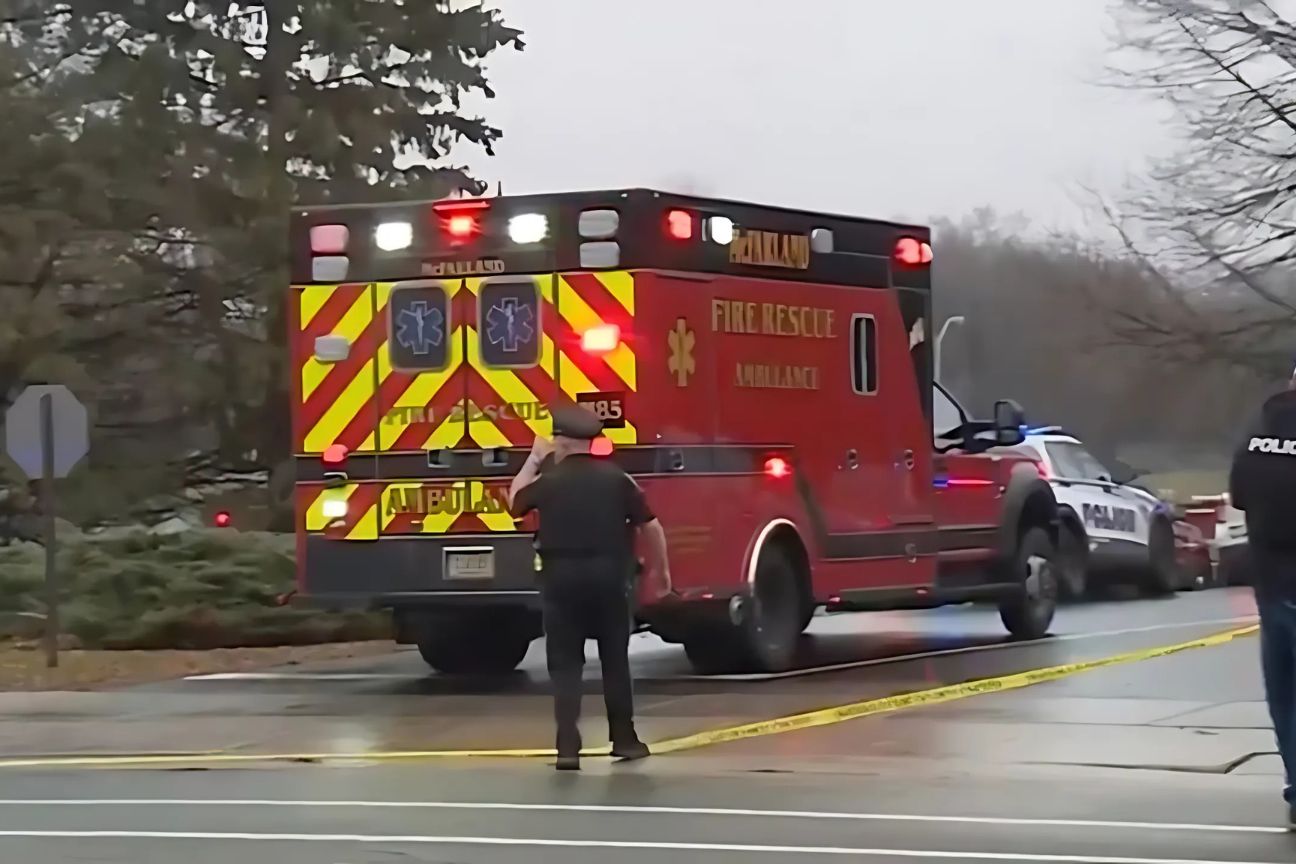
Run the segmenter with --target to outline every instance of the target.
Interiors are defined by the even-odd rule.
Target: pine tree
[[[140,156],[161,145],[164,152],[136,166],[153,172],[162,194],[139,190],[150,205],[158,247],[146,265],[154,299],[167,303],[171,324],[161,341],[187,343],[187,394],[217,431],[224,460],[271,464],[288,455],[288,401],[285,364],[286,217],[293,202],[440,196],[457,189],[480,193],[484,185],[449,160],[452,146],[464,142],[489,149],[501,131],[463,111],[465,96],[492,96],[481,63],[499,47],[523,47],[519,32],[504,25],[498,12],[447,0],[290,0],[243,8],[225,1],[76,0],[53,4],[32,2],[0,26],[56,56],[67,56],[99,118],[150,138]]]

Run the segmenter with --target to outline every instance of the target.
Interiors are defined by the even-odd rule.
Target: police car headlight
[[[348,509],[348,503],[346,499],[342,498],[326,498],[321,505],[321,512],[324,517],[331,520],[343,518],[347,515]]]
[[[409,222],[386,222],[378,225],[374,232],[374,241],[378,248],[384,251],[397,251],[405,249],[412,245],[413,235],[413,228]]]

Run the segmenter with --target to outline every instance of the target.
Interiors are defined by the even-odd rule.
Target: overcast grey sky
[[[484,108],[505,134],[494,160],[463,153],[485,179],[503,181],[506,193],[643,185],[880,217],[959,215],[983,204],[1022,212],[1051,224],[1076,225],[1080,218],[1067,190],[1079,181],[1112,189],[1150,153],[1166,149],[1169,136],[1144,98],[1095,86],[1105,59],[1110,0],[647,0],[494,0],[512,24],[526,31],[527,51],[498,55],[488,69],[499,97]]]

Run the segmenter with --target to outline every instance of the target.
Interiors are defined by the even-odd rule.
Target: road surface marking
[[[271,833],[247,833],[156,831],[116,831],[0,830],[0,838],[57,839],[195,840],[202,841],[249,842],[347,843],[358,844],[579,848],[737,853],[765,853],[787,855],[819,855],[985,861],[1051,862],[1055,864],[1276,864],[1269,862],[1210,859],[1159,858],[1082,855],[956,851],[854,847],[598,840],[464,836]]]
[[[1256,615],[1211,619],[1046,637],[1032,640],[1007,641],[882,657],[790,670],[782,672],[706,675],[694,674],[637,676],[638,681],[712,681],[753,682],[784,679],[948,656],[1125,635],[1219,625],[1232,625],[1256,621]],[[187,676],[179,680],[192,682],[267,681],[334,682],[363,681],[422,680],[426,677],[415,674],[346,672],[267,672],[212,673]],[[819,634],[826,637],[841,634]],[[920,637],[932,635],[924,632]]]
[[[833,725],[849,720],[915,707],[934,705],[992,692],[1003,692],[1058,680],[1098,669],[1168,656],[1189,650],[1220,645],[1256,632],[1259,625],[1252,625],[1177,644],[1132,651],[1095,660],[1077,662],[944,686],[916,692],[896,695],[721,729],[709,730],[651,744],[653,754],[669,753],[821,726]]]
[[[1255,622],[1256,615],[1240,617],[1204,620],[1056,636],[1048,636],[1038,639],[999,642],[877,658],[771,673],[752,673],[709,675],[683,675],[664,678],[642,678],[637,680],[758,681],[786,679],[824,673],[946,656],[1033,646],[1038,645],[1141,633],[1220,625],[1232,625]]]
[[[1094,828],[1121,830],[1149,830],[1175,832],[1198,832],[1286,834],[1288,829],[1275,826],[1060,819],[1012,817],[869,813],[841,811],[814,811],[692,807],[489,802],[379,801],[252,799],[0,799],[0,807],[151,807],[156,806],[246,808],[278,807],[283,808],[398,809],[634,814],[861,821],[997,825],[1029,827]]]
[[[650,744],[652,754],[674,753],[729,742],[838,723],[867,716],[944,703],[981,694],[1019,689],[1107,667],[1163,657],[1189,650],[1220,645],[1258,631],[1256,624],[1181,643],[1127,652],[1091,661],[1084,661],[938,687],[725,728],[710,730]],[[208,765],[277,762],[310,762],[347,763],[448,758],[539,758],[555,756],[554,749],[383,751],[352,753],[303,753],[293,754],[223,753],[193,756],[126,756],[40,757],[0,759],[0,768],[69,767],[87,768],[140,767],[167,765]],[[610,744],[582,752],[584,756],[609,756]]]

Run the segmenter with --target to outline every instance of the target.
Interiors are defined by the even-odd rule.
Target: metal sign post
[[[59,599],[59,590],[56,566],[56,512],[54,482],[54,420],[53,397],[47,393],[40,397],[40,421],[42,468],[40,485],[41,491],[40,501],[45,520],[45,588],[46,618],[44,634],[44,645],[47,668],[58,667]]]
[[[60,593],[56,565],[56,516],[55,479],[65,477],[86,456],[89,444],[87,411],[68,389],[60,385],[35,385],[25,388],[6,413],[5,440],[7,453],[30,480],[40,480],[39,500],[43,517],[46,567],[44,600],[46,605],[44,644],[47,667],[58,666],[59,602]]]

